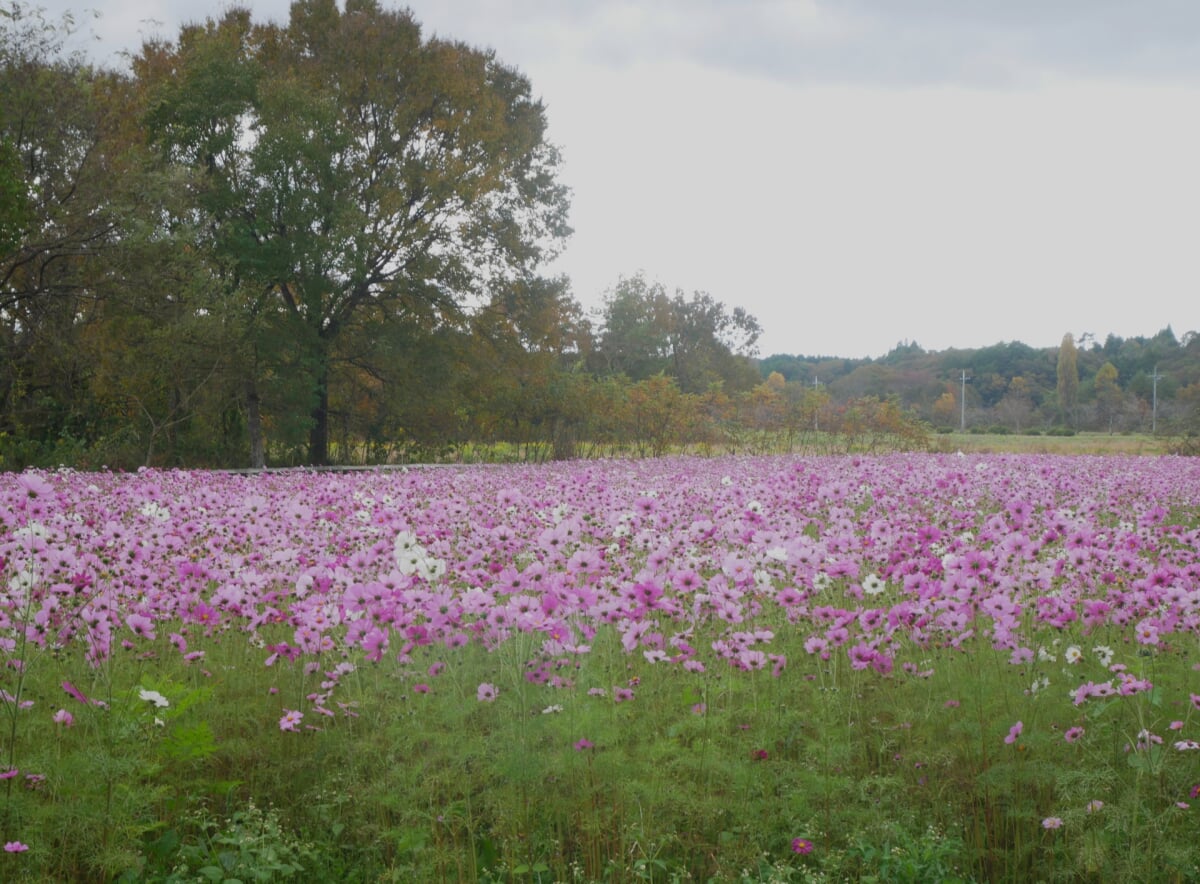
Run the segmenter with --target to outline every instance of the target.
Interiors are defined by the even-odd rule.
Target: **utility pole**
[[[965,384],[969,379],[964,370],[961,373],[960,411],[960,432],[965,432]]]
[[[814,431],[819,431],[819,402],[814,395]],[[818,378],[814,373],[813,382],[814,394],[820,385],[820,383]]]
[[[1158,372],[1156,364],[1152,378],[1152,435],[1156,434],[1157,395],[1157,383],[1162,377]]]

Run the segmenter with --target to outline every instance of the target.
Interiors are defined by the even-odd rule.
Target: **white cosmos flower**
[[[170,518],[170,511],[153,501],[147,501],[141,508],[140,513],[143,515],[161,522],[167,522]]]
[[[446,565],[443,559],[424,556],[417,561],[416,570],[425,581],[432,581],[437,579],[446,573]]]
[[[862,581],[862,588],[865,593],[869,595],[875,595],[880,594],[886,589],[886,584],[875,573],[869,573]]]
[[[37,584],[39,577],[39,573],[36,567],[22,568],[9,580],[8,585],[10,592],[17,594],[21,594],[30,590]]]
[[[12,532],[12,536],[16,538],[32,537],[45,538],[48,536],[48,531],[44,524],[35,520],[19,528]]]
[[[402,531],[397,534],[394,543],[394,547],[397,555],[403,552],[411,551],[414,549],[422,549],[417,536],[410,531]]]
[[[168,700],[160,692],[144,689],[139,690],[139,696],[141,700],[153,703],[157,708],[164,708],[170,705]]]

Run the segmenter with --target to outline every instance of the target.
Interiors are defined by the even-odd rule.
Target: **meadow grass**
[[[811,659],[798,638],[774,642],[790,662],[784,673],[734,671],[715,660],[707,673],[691,673],[627,655],[605,631],[587,655],[549,659],[531,647],[424,649],[406,669],[362,663],[338,689],[345,707],[314,730],[279,734],[280,709],[298,707],[324,671],[305,676],[302,662],[278,663],[269,676],[232,632],[211,643],[203,667],[172,664],[169,646],[117,656],[101,678],[69,659],[37,661],[41,676],[27,684],[23,695],[53,701],[63,679],[108,707],[75,703],[71,728],[31,716],[19,722],[9,761],[20,765],[3,798],[3,830],[23,832],[37,853],[2,856],[7,880],[280,880],[443,881],[1200,880],[1191,800],[1200,777],[1194,755],[1159,744],[1131,752],[1142,732],[1170,737],[1172,720],[1195,733],[1200,712],[1166,696],[1186,696],[1195,648],[1143,653],[1114,636],[1115,658],[1137,675],[1153,676],[1154,690],[1083,709],[1073,706],[1066,688],[1106,675],[1091,648],[1107,637],[1054,630],[1044,636],[1050,659],[1014,668],[1005,654],[919,648],[911,657],[920,670],[884,682],[875,672],[853,670],[844,655]],[[497,688],[495,701],[479,703],[475,689],[486,678]],[[137,696],[145,685],[172,704],[162,709]],[[1073,667],[1061,657],[1073,641],[1088,649]],[[546,666],[560,686],[528,677]],[[798,837],[814,845],[810,854],[792,852]],[[1072,726],[1086,731],[1076,744],[1063,738]],[[1004,739],[1017,720],[1024,726],[1013,744]],[[331,670],[343,656],[332,652],[320,665]],[[1063,819],[1062,830],[1045,829],[1044,819]],[[32,787],[26,773],[46,772]]]
[[[1086,455],[1119,455],[1150,456],[1168,454],[1177,440],[1165,434],[1079,432],[1071,436],[981,433],[942,433],[932,437],[935,450],[947,453],[959,451],[971,454],[1048,454],[1073,456]]]
[[[13,881],[958,881],[1199,881],[1200,743],[1195,506],[1130,514],[1127,528],[1117,507],[1087,517],[1098,534],[1088,554],[1132,555],[1129,573],[1103,572],[1098,599],[1179,614],[1174,629],[1142,634],[1147,618],[1101,616],[1071,589],[1085,561],[1070,562],[1072,521],[1002,580],[1003,501],[1019,483],[1077,463],[935,459],[937,475],[973,479],[960,465],[988,464],[989,482],[937,515],[948,536],[908,558],[936,561],[942,605],[897,568],[876,579],[870,543],[888,545],[882,516],[915,491],[888,487],[921,460],[903,459],[871,479],[871,461],[721,463],[748,491],[727,514],[739,527],[725,533],[692,510],[679,524],[642,531],[686,534],[676,561],[726,563],[699,568],[705,600],[680,571],[653,571],[656,551],[631,519],[604,524],[584,513],[582,534],[608,543],[604,571],[572,584],[571,592],[610,590],[625,602],[535,630],[478,619],[438,638],[436,611],[467,590],[466,568],[407,585],[427,617],[394,622],[387,654],[347,637],[355,621],[347,580],[267,586],[258,607],[232,602],[221,579],[196,580],[178,567],[219,543],[179,547],[174,587],[149,587],[121,602],[124,631],[104,656],[80,637],[103,613],[105,586],[142,547],[145,531],[75,564],[80,573],[52,582],[53,546],[11,527],[5,562],[0,840],[0,876]],[[779,502],[797,494],[804,475],[857,476],[864,482],[848,499],[808,498],[804,526],[792,540],[790,559],[827,537],[826,558],[802,580],[769,573],[776,552],[756,560],[762,574],[743,582],[726,556],[785,539],[751,539],[744,529],[766,530],[773,504],[753,482],[772,469],[784,476]],[[665,467],[656,495],[622,500],[666,513],[671,489],[696,506],[697,466]],[[527,501],[495,500],[514,482],[546,482],[546,473],[534,470],[485,481],[484,505],[515,519]],[[301,612],[319,596],[347,617],[305,650]],[[541,574],[532,548],[498,542],[497,581]],[[150,628],[127,618],[157,592],[207,600],[205,610],[162,605]],[[423,500],[451,499],[466,476],[388,479],[417,485]],[[996,577],[974,586],[954,569],[984,551]],[[1177,564],[1151,605],[1138,583]],[[1013,641],[984,640],[986,617],[1003,622]],[[13,552],[23,547],[43,565],[40,585]],[[1027,518],[1051,526],[1066,516],[1039,504]],[[465,511],[428,517],[462,534]],[[1005,619],[988,597],[1027,602]],[[532,583],[505,591],[511,602],[539,596]],[[331,544],[350,532],[335,520],[322,536]],[[253,544],[238,546],[236,562],[252,567]],[[855,574],[835,566],[853,556],[865,566]],[[737,585],[736,609],[715,606]],[[336,558],[352,569],[354,550],[346,544]],[[652,472],[626,477],[643,491]],[[594,473],[588,495],[606,495]],[[1107,500],[1126,505],[1115,484]]]

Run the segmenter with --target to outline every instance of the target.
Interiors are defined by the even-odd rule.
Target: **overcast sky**
[[[620,278],[639,272],[673,290],[700,291],[757,315],[764,328],[759,353],[879,357],[903,340],[931,349],[972,348],[1018,340],[1036,347],[1057,346],[1065,333],[1148,337],[1170,324],[1178,337],[1200,326],[1200,1],[1179,0],[415,0],[407,4],[428,32],[495,49],[500,59],[524,71],[547,106],[551,139],[562,148],[575,233],[554,270],[569,275],[576,298],[593,308]],[[42,0],[48,12],[97,10],[95,54],[118,65],[117,50],[137,51],[143,36],[175,37],[182,21],[218,15],[231,4],[198,0]],[[258,19],[286,20],[288,0],[246,0]]]

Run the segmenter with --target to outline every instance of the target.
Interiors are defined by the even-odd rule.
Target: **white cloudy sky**
[[[765,328],[759,352],[878,357],[904,339],[934,350],[1016,341],[1056,347],[1065,332],[1150,336],[1169,324],[1178,336],[1200,329],[1200,5],[1188,0],[439,0],[405,3],[430,32],[494,48],[500,58],[525,72],[547,105],[552,138],[564,151],[563,180],[573,188],[572,240],[554,270],[570,275],[575,296],[591,308],[620,277],[640,271],[672,289],[701,290],[757,316]],[[219,15],[230,3],[199,0],[40,0],[48,11],[96,9],[97,53],[137,49],[143,35],[173,37],[181,21]],[[245,0],[258,19],[286,19],[289,0]]]

